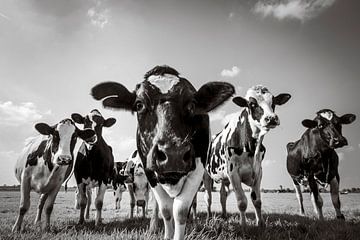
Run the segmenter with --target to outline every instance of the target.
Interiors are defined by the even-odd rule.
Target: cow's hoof
[[[149,232],[153,234],[156,233],[159,228],[159,220],[157,220],[151,219],[149,228]]]
[[[337,215],[337,219],[341,220],[345,220],[345,218],[343,214],[342,214],[338,216]]]

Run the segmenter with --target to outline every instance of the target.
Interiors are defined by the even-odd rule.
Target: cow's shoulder
[[[27,158],[25,167],[26,166],[33,166],[37,165],[38,161],[38,158],[42,157],[44,153],[48,140],[42,140],[38,146],[33,149],[32,150],[28,155]]]

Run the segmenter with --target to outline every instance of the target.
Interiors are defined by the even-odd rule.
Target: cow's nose
[[[178,147],[171,147],[169,148],[159,145],[155,149],[153,157],[161,164],[165,164],[174,160],[176,161],[183,160],[184,162],[188,162],[191,158],[191,149],[189,145],[185,145]]]
[[[138,206],[142,206],[140,207],[145,206],[145,200],[137,200],[136,205]]]
[[[72,157],[68,155],[60,155],[59,158],[59,165],[64,165],[69,164],[72,159]]]
[[[279,119],[277,115],[272,115],[274,116],[266,116],[265,119],[266,124],[270,126],[274,126],[279,125]]]

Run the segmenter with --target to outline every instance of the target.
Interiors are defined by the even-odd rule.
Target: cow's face
[[[303,126],[310,128],[315,129],[319,132],[322,139],[332,148],[339,148],[344,146],[348,144],[347,140],[342,134],[342,124],[349,124],[353,122],[357,117],[353,114],[346,114],[340,117],[337,116],[333,110],[325,109],[318,112],[314,120],[306,119],[302,121]]]
[[[93,109],[88,115],[84,116],[81,115],[77,113],[73,113],[71,116],[75,123],[82,124],[84,125],[84,129],[90,129],[94,130],[96,134],[93,139],[91,139],[86,142],[93,146],[97,141],[97,139],[101,137],[102,133],[102,128],[105,127],[110,127],[115,124],[116,120],[113,118],[104,119],[100,112],[96,109]]]
[[[180,178],[195,168],[195,153],[192,138],[196,130],[194,126],[194,116],[204,114],[220,105],[231,96],[234,92],[233,86],[227,83],[217,82],[206,83],[197,92],[190,82],[180,76],[176,70],[166,66],[158,66],[146,73],[144,81],[137,85],[135,91],[131,93],[122,85],[118,83],[112,82],[103,83],[96,86],[92,89],[92,94],[96,100],[105,99],[102,104],[106,107],[129,110],[136,112],[138,121],[137,140],[137,144],[140,156],[146,169],[147,175],[152,174],[161,183],[176,184]]]
[[[260,85],[258,85],[249,89],[246,94],[245,98],[239,97],[235,97],[233,100],[234,103],[241,107],[246,107],[249,113],[250,119],[255,126],[261,131],[266,132],[270,129],[274,128],[280,124],[279,118],[275,112],[276,105],[280,105],[284,104],[291,98],[291,94],[280,94],[275,97],[271,94],[267,88]]]
[[[66,119],[59,122],[59,123],[52,127],[45,123],[39,123],[35,125],[36,130],[41,134],[46,135],[50,135],[51,139],[52,139],[51,144],[52,160],[53,164],[58,165],[68,165],[72,162],[73,158],[73,152],[76,142],[77,136],[84,140],[88,139],[94,136],[95,132],[92,130],[86,129],[88,130],[79,130],[75,125],[72,120]]]

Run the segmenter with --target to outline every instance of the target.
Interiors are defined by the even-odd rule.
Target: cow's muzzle
[[[340,148],[344,146],[348,145],[347,139],[343,137],[338,138],[336,137],[335,137],[331,139],[330,142],[330,147],[333,148]]]
[[[72,161],[72,157],[67,155],[60,155],[57,159],[56,164],[61,166],[64,165],[69,165]]]
[[[137,200],[136,205],[141,207],[145,207],[146,203],[145,200]]]

